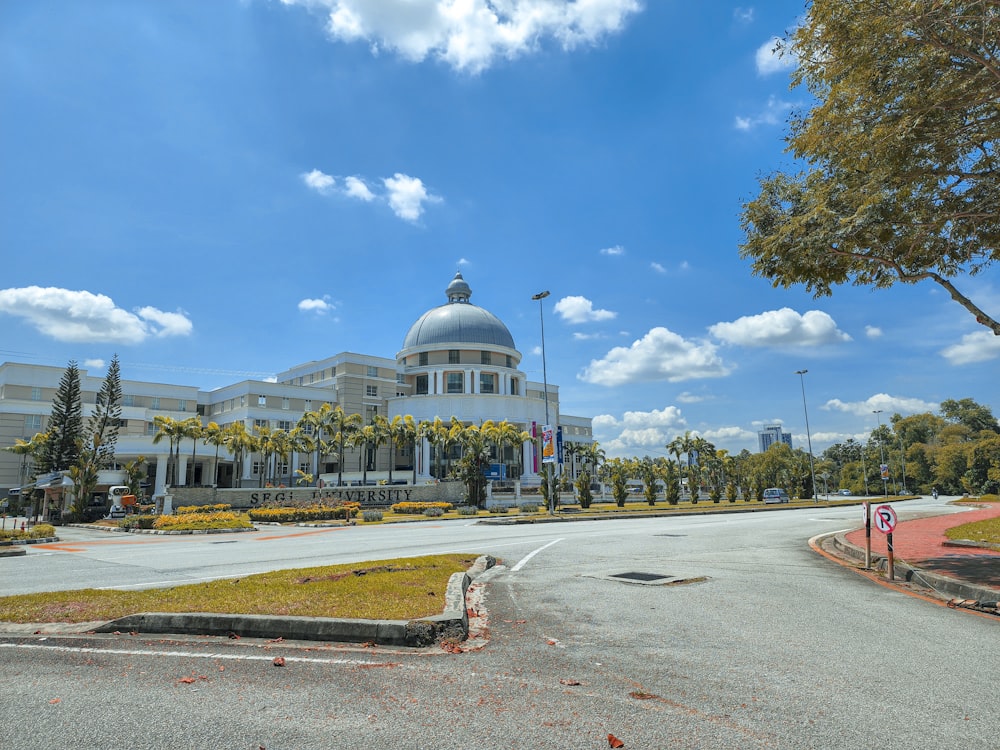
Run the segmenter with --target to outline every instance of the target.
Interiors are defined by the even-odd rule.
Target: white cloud
[[[887,423],[892,414],[897,413],[904,415],[938,411],[939,404],[912,398],[896,397],[883,393],[878,393],[861,402],[843,402],[838,399],[834,399],[829,401],[821,407],[825,410],[842,412],[859,416],[868,415],[875,419],[874,411],[881,410],[883,423]]]
[[[301,300],[298,304],[298,309],[303,312],[311,312],[320,315],[324,314],[335,309],[335,305],[330,302],[328,295],[321,298],[308,298]]]
[[[661,264],[657,262],[651,262],[650,266],[653,271],[662,274],[666,273],[666,268]]]
[[[457,264],[460,266],[466,266],[470,265],[471,261],[463,257],[459,259]]]
[[[593,309],[593,302],[581,296],[567,296],[558,301],[553,310],[567,322],[576,324],[581,323],[613,319],[617,316],[616,312],[600,309]]]
[[[608,414],[594,416],[592,424],[595,438],[608,456],[631,456],[664,452],[664,446],[678,434],[686,430],[686,422],[678,408],[674,406],[668,406],[663,409],[646,412],[636,411],[626,411],[621,419]]]
[[[573,339],[581,341],[599,339],[606,338],[606,335],[601,333],[594,333],[588,334],[580,332],[574,332],[572,335]]]
[[[707,397],[697,395],[686,391],[681,393],[677,396],[677,400],[682,403],[696,403],[705,401]]]
[[[738,7],[733,10],[733,16],[736,21],[742,23],[752,23],[755,17],[755,11],[752,7],[748,8]]]
[[[774,35],[757,49],[755,56],[755,63],[758,74],[765,76],[789,70],[795,67],[797,62],[794,54],[786,50],[783,54],[778,50],[782,40]]]
[[[793,108],[795,104],[770,96],[762,111],[755,115],[749,116],[737,116],[734,124],[737,129],[747,131],[762,125],[780,125],[783,121],[786,114]]]
[[[43,334],[60,341],[82,343],[102,343],[139,344],[151,336],[160,337],[189,335],[193,328],[191,321],[182,312],[170,313],[148,306],[137,309],[134,313],[118,308],[110,297],[92,292],[32,286],[0,290],[0,311],[23,318]]]
[[[623,246],[619,245],[614,245],[616,246],[604,248],[599,251],[601,254],[611,256],[619,256],[624,254],[625,250]]]
[[[433,203],[442,201],[439,197],[429,194],[421,180],[401,173],[395,173],[394,177],[382,179],[387,189],[389,205],[397,216],[409,221],[417,221],[424,211],[424,203]]]
[[[865,328],[865,333],[868,338],[875,339],[879,338],[884,334],[881,328],[875,326],[867,325]]]
[[[327,31],[334,39],[346,42],[365,41],[375,54],[384,47],[413,62],[419,62],[429,57],[440,60],[457,70],[479,73],[501,59],[514,59],[535,50],[543,40],[553,39],[566,51],[581,45],[593,45],[606,35],[620,31],[629,17],[642,9],[639,0],[481,0],[282,0],[285,4],[324,8],[327,12]]]
[[[328,175],[317,169],[313,169],[310,172],[301,174],[300,176],[304,183],[310,188],[322,194],[327,194],[335,185],[335,180],[332,176]]]
[[[85,368],[99,370],[105,368],[105,360],[99,358],[97,359],[88,359],[84,360],[83,364]]]
[[[851,337],[838,329],[832,318],[825,312],[812,310],[801,315],[789,307],[752,316],[745,316],[735,321],[715,324],[708,329],[712,335],[727,343],[753,347],[784,346],[815,346],[850,341]]]
[[[350,176],[345,179],[346,187],[344,193],[349,196],[368,202],[374,200],[376,196],[362,179],[354,176]]]
[[[311,172],[300,174],[302,181],[310,188],[323,195],[340,195],[365,202],[380,201],[387,203],[398,217],[415,222],[423,213],[425,204],[442,202],[440,197],[429,194],[421,179],[398,173],[389,178],[379,180],[385,189],[384,194],[377,194],[371,187],[365,178],[358,176],[350,176],[341,178],[326,174],[314,168]],[[338,188],[338,180],[342,180],[344,187]]]
[[[940,354],[953,365],[961,365],[990,360],[1000,357],[1000,337],[987,330],[983,330],[964,335],[959,343],[946,347]]]
[[[731,370],[716,353],[716,346],[709,342],[696,342],[688,341],[664,327],[654,327],[641,339],[634,341],[630,347],[615,347],[599,360],[593,360],[578,377],[583,381],[606,386],[615,386],[629,383],[662,381],[677,382],[691,379],[726,376]]]

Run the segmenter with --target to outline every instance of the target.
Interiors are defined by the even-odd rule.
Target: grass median
[[[318,567],[292,569],[161,589],[130,591],[87,589],[0,597],[0,620],[19,623],[76,622],[104,621],[142,612],[249,614],[372,619],[413,619],[438,614],[444,609],[446,585],[452,574],[466,571],[477,558],[464,553]]]

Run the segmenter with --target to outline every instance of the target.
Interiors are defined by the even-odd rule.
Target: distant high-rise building
[[[759,448],[759,452],[764,452],[769,449],[772,445],[779,443],[784,443],[792,448],[792,438],[791,433],[783,432],[780,424],[765,425],[764,429],[758,432]]]

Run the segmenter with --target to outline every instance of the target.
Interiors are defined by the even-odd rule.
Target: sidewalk
[[[986,547],[967,542],[949,540],[945,535],[946,529],[972,522],[1000,517],[1000,504],[993,503],[968,512],[899,521],[893,534],[893,541],[896,577],[926,585],[941,594],[957,598],[995,602],[1000,599],[1000,549]],[[865,529],[861,528],[838,536],[834,544],[839,553],[864,561],[865,547]],[[886,536],[872,526],[871,545],[873,563],[887,555]],[[884,558],[879,566],[884,568]]]

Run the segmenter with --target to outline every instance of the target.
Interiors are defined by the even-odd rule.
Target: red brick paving
[[[976,510],[899,522],[893,534],[894,557],[920,568],[974,583],[1000,588],[1000,550],[971,547],[955,547],[945,546],[947,529],[976,521],[1000,517],[1000,503]],[[884,557],[887,553],[886,536],[877,530],[873,524],[871,534],[871,548],[873,553]],[[848,542],[863,549],[865,545],[865,532],[863,527],[845,535]],[[906,508],[897,506],[897,513]]]

